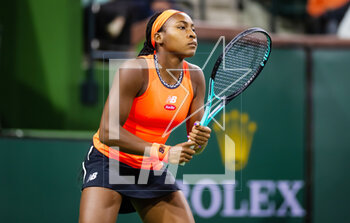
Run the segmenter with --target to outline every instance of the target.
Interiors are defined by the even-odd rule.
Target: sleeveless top
[[[183,61],[183,75],[180,86],[173,88],[166,87],[161,81],[155,67],[154,55],[140,56],[147,61],[148,71],[148,85],[146,90],[141,96],[135,97],[128,117],[123,128],[147,142],[154,143],[164,144],[168,138],[172,129],[179,124],[184,121],[188,114],[193,97],[193,92],[191,80],[187,62]],[[111,148],[104,144],[99,139],[99,129],[93,138],[94,145],[101,153],[110,158],[115,159],[130,166],[135,168],[152,169],[158,170],[163,167],[163,163],[150,157],[122,152],[115,148]]]

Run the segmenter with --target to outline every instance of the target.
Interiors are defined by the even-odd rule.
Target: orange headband
[[[171,10],[166,10],[160,14],[154,22],[152,26],[151,37],[151,42],[154,48],[155,48],[155,45],[154,34],[159,31],[159,30],[168,19],[173,15],[179,13],[181,13],[181,11],[175,10],[169,9]]]

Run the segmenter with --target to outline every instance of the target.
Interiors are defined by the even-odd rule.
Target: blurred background
[[[252,27],[261,27],[271,34],[273,43],[272,54],[265,69],[251,87],[226,108],[225,121],[227,128],[224,133],[234,139],[236,146],[229,164],[235,173],[236,184],[229,186],[221,184],[203,186],[210,178],[193,185],[182,185],[197,222],[298,222],[313,223],[350,222],[349,202],[350,196],[350,165],[347,159],[350,155],[350,117],[349,88],[345,85],[350,82],[350,0],[127,0],[13,0],[0,2],[0,72],[1,76],[0,145],[2,176],[0,180],[0,222],[78,222],[78,216],[81,184],[79,178],[81,167],[94,133],[98,129],[104,103],[108,95],[110,79],[117,68],[113,60],[134,58],[142,47],[147,20],[154,12],[170,8],[179,9],[189,14],[194,20],[199,44],[196,56],[187,60],[202,67],[214,48],[214,56],[203,71],[208,79],[216,57],[222,49],[213,47],[223,35],[227,42],[244,29]],[[212,124],[213,135],[206,151],[184,167],[180,167],[177,175],[180,182],[184,173],[223,173],[225,164],[223,160],[223,130]],[[186,138],[184,127],[175,131],[166,144],[172,145]],[[118,222],[141,222],[136,214],[119,215]]]

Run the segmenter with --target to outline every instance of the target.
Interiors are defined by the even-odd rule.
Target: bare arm
[[[192,128],[192,127],[196,121],[200,121],[204,113],[204,108],[205,86],[205,82],[204,75],[201,69],[195,65],[189,64],[189,69],[191,69],[191,78],[194,96],[191,105],[189,112],[189,115],[193,115],[187,120],[186,125],[188,135]]]
[[[204,109],[205,87],[205,80],[204,75],[201,69],[197,66],[191,65],[189,69],[197,69],[191,72],[191,77],[194,93],[194,97],[190,109],[189,114],[192,117],[186,122],[187,128],[187,132],[190,140],[195,141],[198,147],[194,148],[199,152],[202,151],[206,145],[209,138],[210,138],[211,128],[204,126],[200,126],[199,123],[204,113]]]
[[[141,59],[136,59],[125,62],[119,70],[119,75],[117,73],[114,79],[113,84],[104,108],[100,124],[100,133],[99,135],[101,142],[109,146],[119,146],[120,151],[139,155],[143,155],[146,147],[149,147],[153,144],[147,142],[131,133],[122,127],[127,119],[134,99],[144,88],[145,82],[146,82],[144,72],[146,72],[146,62]],[[118,114],[119,109],[119,117],[114,114]],[[119,90],[119,96],[118,93],[118,88]]]

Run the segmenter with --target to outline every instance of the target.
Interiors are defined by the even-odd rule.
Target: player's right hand
[[[181,143],[171,147],[168,153],[168,162],[172,164],[177,164],[185,162],[186,163],[190,161],[195,153],[195,150],[194,150],[189,147],[196,145],[196,143],[192,141],[188,141],[188,142]]]

